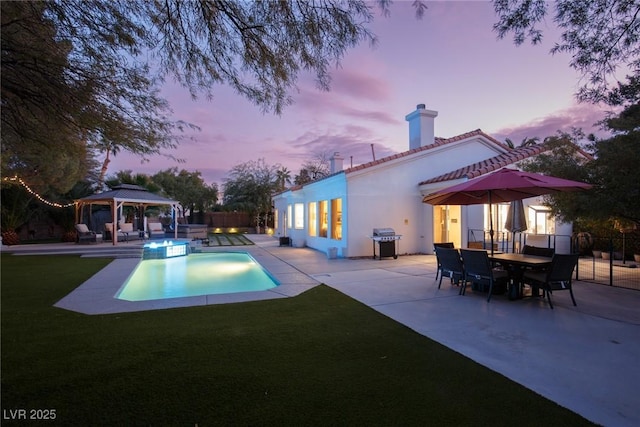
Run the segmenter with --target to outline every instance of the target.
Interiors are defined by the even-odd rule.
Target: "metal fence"
[[[595,237],[593,247],[598,249],[591,249],[591,253],[583,254],[580,259],[578,274],[578,280],[587,281],[631,289],[640,290],[640,256],[627,248],[638,248],[638,239],[634,238],[629,241],[624,238],[599,238]]]
[[[504,252],[520,252],[524,245],[553,248],[559,253],[581,253],[575,279],[606,285],[636,290],[640,290],[640,240],[636,237],[605,238],[593,237],[589,248],[580,250],[577,246],[574,236],[562,235],[546,235],[522,233],[494,232],[494,249]],[[491,239],[488,230],[469,230],[468,237],[469,247],[477,247],[490,248]]]

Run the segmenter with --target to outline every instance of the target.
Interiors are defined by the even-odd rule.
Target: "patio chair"
[[[551,295],[552,291],[569,290],[574,307],[577,306],[572,289],[572,280],[573,272],[578,262],[579,254],[554,254],[551,265],[547,271],[526,271],[523,276],[523,283],[530,285],[533,289],[538,288],[542,289],[547,298],[550,308],[553,309],[553,305],[551,299]]]
[[[451,249],[455,247],[453,243],[451,242],[445,242],[443,243],[434,243],[434,254],[436,255],[437,267],[436,276],[436,280],[438,280],[438,276],[442,274],[441,268],[441,264],[438,258],[437,248],[444,248]]]
[[[90,230],[89,229],[86,224],[76,224],[75,226],[77,233],[77,237],[76,242],[80,244],[87,243],[96,243],[96,233]]]
[[[434,243],[434,251],[436,255],[437,265],[436,280],[438,280],[438,275],[440,274],[441,275],[442,273],[441,268],[441,264],[438,258],[437,249],[440,248],[447,248],[451,249],[454,248],[454,243],[450,242],[446,242],[444,243]]]
[[[105,223],[104,225],[103,238],[104,241],[111,241],[113,238],[113,223]]]
[[[118,240],[122,239],[126,242],[130,240],[138,238],[138,235],[136,231],[134,234],[133,223],[119,223],[118,236]]]
[[[539,256],[551,257],[555,254],[555,249],[553,248],[537,247],[535,246],[525,245],[522,250],[522,254],[532,255]]]
[[[147,225],[149,236],[150,239],[159,238],[164,238],[165,233],[164,230],[163,225],[159,222],[149,222]]]
[[[492,267],[486,250],[480,250],[460,249],[461,256],[465,271],[465,275],[460,292],[461,296],[465,294],[466,288],[468,282],[472,282],[472,288],[482,291],[487,290],[488,294],[487,302],[489,302],[493,293],[502,293],[506,292],[509,279],[509,272]]]
[[[435,250],[440,266],[440,278],[438,286],[439,290],[441,286],[442,278],[446,275],[450,277],[452,285],[453,284],[459,285],[461,280],[464,280],[465,273],[464,270],[464,266],[458,250],[453,248],[441,247],[436,247]]]
[[[555,253],[555,249],[553,248],[539,247],[535,246],[525,245],[522,250],[522,254],[538,256],[542,256],[551,258]],[[539,296],[539,288],[532,286],[531,291],[532,296]],[[533,268],[534,271],[546,271],[547,267],[541,267],[539,268]],[[523,271],[519,271],[514,273],[520,277],[523,273]],[[522,294],[523,289],[519,290]],[[524,286],[523,284],[520,286]]]

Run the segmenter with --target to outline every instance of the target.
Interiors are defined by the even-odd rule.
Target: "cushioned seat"
[[[528,271],[523,274],[523,283],[527,284],[535,288],[541,288],[547,297],[550,308],[553,309],[553,305],[551,299],[551,295],[552,291],[569,290],[571,297],[574,307],[577,305],[572,290],[572,278],[574,270],[578,262],[579,254],[554,254],[551,265],[546,271]]]
[[[149,222],[147,225],[147,230],[149,234],[149,238],[151,239],[158,238],[164,238],[164,230],[163,225],[159,222]]]
[[[467,282],[471,282],[476,289],[488,292],[487,302],[489,302],[493,293],[505,293],[509,282],[509,275],[507,271],[492,268],[487,251],[483,250],[460,249],[463,265],[464,263],[465,277],[460,292],[461,296],[465,294]]]
[[[75,226],[77,233],[77,243],[96,243],[96,233],[90,230],[89,229],[86,224],[76,224]]]
[[[460,280],[464,280],[465,273],[463,263],[458,250],[453,248],[441,247],[435,247],[436,254],[440,265],[440,278],[438,286],[440,290],[442,279],[445,275],[450,277],[452,284],[460,284]]]

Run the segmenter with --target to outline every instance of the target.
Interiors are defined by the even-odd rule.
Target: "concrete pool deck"
[[[265,235],[248,235],[257,245],[228,248],[211,248],[206,250],[238,250],[250,252],[284,286],[277,292],[265,291],[253,293],[184,298],[162,301],[126,302],[117,307],[110,300],[140,259],[131,243],[122,250],[123,255],[55,305],[64,308],[92,307],[101,313],[145,310],[237,302],[294,296],[320,283],[330,286],[425,336],[434,340],[511,379],[596,423],[606,426],[639,426],[640,420],[640,292],[584,282],[575,282],[574,291],[578,306],[573,306],[568,292],[554,292],[554,310],[542,299],[509,300],[497,295],[488,304],[484,295],[467,292],[466,296],[458,296],[458,288],[443,280],[441,289],[437,289],[435,257],[431,255],[401,256],[397,259],[327,259],[326,254],[307,248],[278,247],[278,239]],[[47,245],[49,253],[66,253],[72,249],[88,256],[100,256],[112,249],[72,244],[62,247]],[[38,245],[25,245],[2,250],[17,253],[39,253]]]

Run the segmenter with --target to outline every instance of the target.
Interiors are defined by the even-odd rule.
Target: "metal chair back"
[[[448,275],[451,279],[452,283],[459,283],[460,280],[463,280],[465,275],[463,263],[458,250],[453,248],[439,247],[434,248],[440,265],[440,280],[438,286],[440,288],[443,276]]]
[[[496,271],[492,268],[487,251],[481,250],[460,249],[461,257],[464,265],[465,273],[465,279],[460,293],[464,295],[467,282],[471,282],[482,290],[487,285],[489,286],[487,302],[489,302],[494,291],[494,286],[496,282],[503,284],[505,292],[509,278],[507,271]]]

